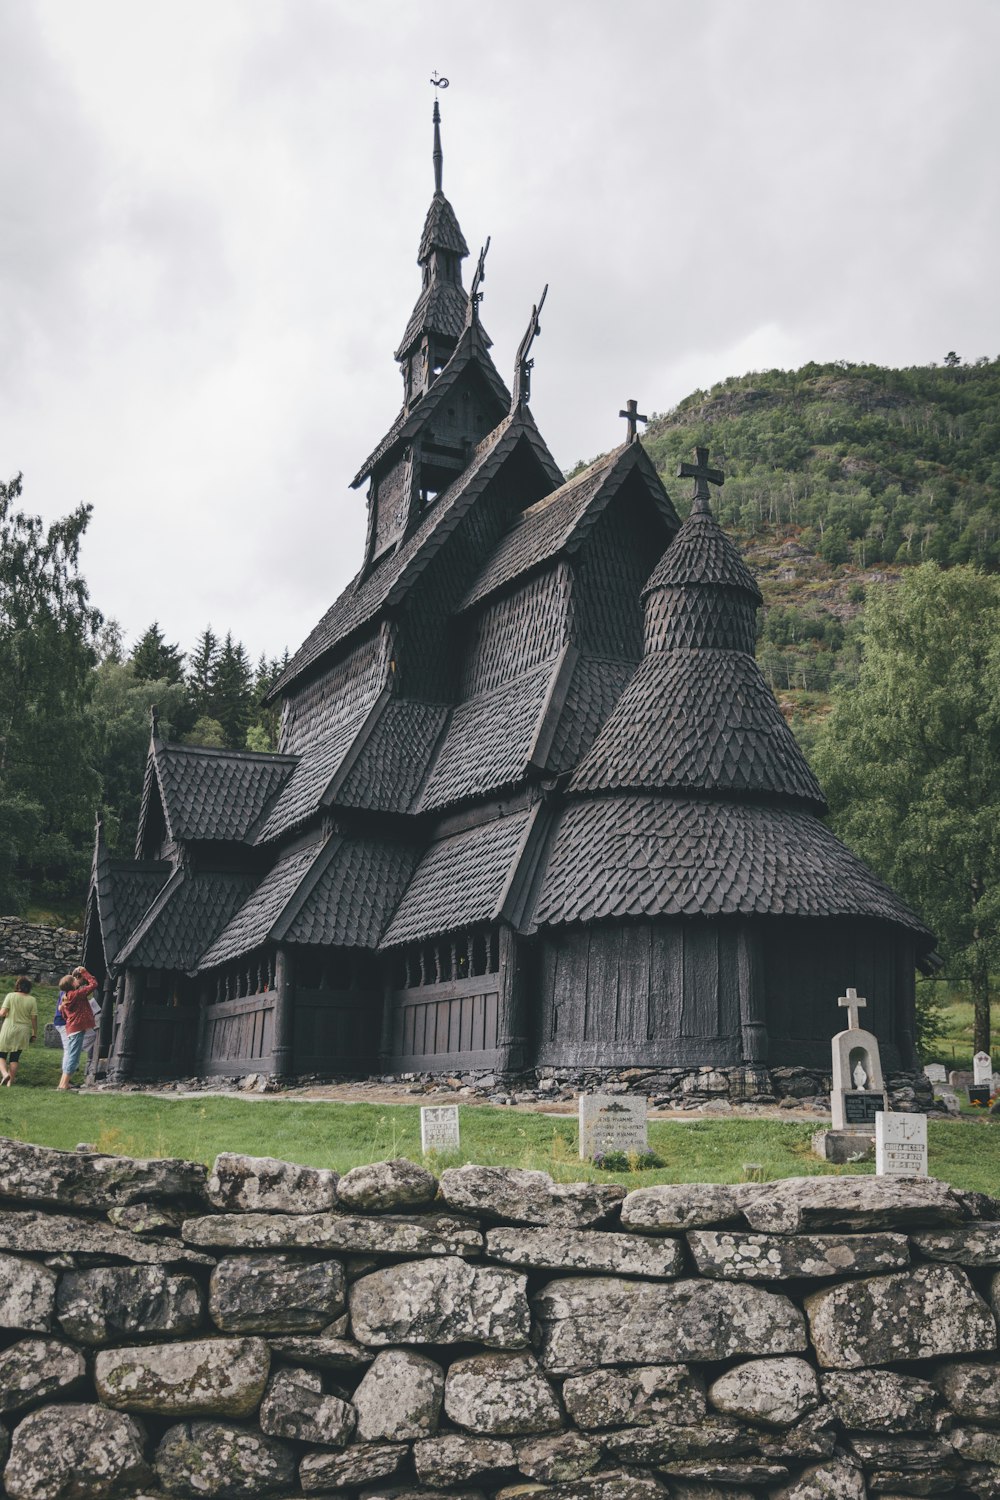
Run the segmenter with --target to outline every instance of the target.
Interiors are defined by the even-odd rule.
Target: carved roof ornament
[[[539,318],[548,292],[548,284],[546,284],[538,303],[533,305],[528,325],[517,351],[512,391],[511,412],[516,411],[519,405],[528,403],[530,399],[530,373],[534,365],[534,360],[528,357],[535,338],[541,333]]]
[[[485,279],[485,261],[491,242],[491,236],[488,236],[480,251],[475,272],[472,279],[469,296],[469,309],[467,327],[478,321],[479,305],[482,300],[483,294],[480,288]]]
[[[708,467],[708,449],[696,446],[695,451],[696,464],[682,462],[677,469],[677,478],[693,478],[695,482],[694,495],[690,514],[711,514],[709,484],[720,486],[724,483],[724,475],[721,470]]]
[[[438,96],[435,95],[433,111],[434,136],[433,155],[435,194],[442,194],[443,168],[443,155],[440,132],[440,114]],[[438,75],[436,70],[429,82],[437,89],[445,89],[449,87],[449,79]]]
[[[644,424],[649,420],[647,415],[638,413],[637,402],[633,397],[627,401],[625,409],[620,410],[619,417],[627,419],[628,429],[626,443],[634,443],[638,437],[637,424],[640,422]]]

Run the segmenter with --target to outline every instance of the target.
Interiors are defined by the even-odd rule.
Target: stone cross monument
[[[867,1006],[866,999],[858,996],[856,989],[848,988],[845,996],[839,997],[838,1005],[848,1010],[848,1027],[834,1036],[832,1044],[833,1082],[831,1097],[833,1129],[866,1128],[870,1132],[874,1125],[875,1114],[887,1108],[878,1041],[874,1034],[860,1027],[859,1010]]]

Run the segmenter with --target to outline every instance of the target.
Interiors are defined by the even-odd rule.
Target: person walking
[[[89,997],[98,989],[98,981],[81,965],[62,979],[58,987],[63,993],[61,1007],[65,1020],[65,1035],[61,1078],[57,1088],[64,1091],[71,1087],[71,1077],[78,1067],[86,1033],[95,1027],[94,1015]]]
[[[16,979],[14,990],[6,995],[0,1008],[0,1085],[10,1086],[16,1081],[22,1049],[37,1040],[38,1019],[36,998],[31,994],[32,982],[27,976]]]

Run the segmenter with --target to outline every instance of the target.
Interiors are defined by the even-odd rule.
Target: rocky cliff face
[[[1000,1203],[932,1181],[826,1177],[747,1186],[681,1185],[637,1190],[554,1182],[543,1173],[468,1166],[435,1176],[409,1162],[384,1162],[338,1174],[267,1160],[224,1155],[210,1172],[190,1162],[142,1162],[0,1142],[0,1463],[11,1500],[314,1496],[364,1500],[547,1496],[554,1500],[718,1500],[767,1491],[772,1500],[863,1500],[866,1492],[924,1496],[960,1489],[984,1500],[1000,1497]]]

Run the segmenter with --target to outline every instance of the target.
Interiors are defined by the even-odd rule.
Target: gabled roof
[[[331,784],[365,726],[372,711],[370,705],[365,705],[360,712],[332,727],[327,735],[314,737],[303,749],[294,771],[277,800],[255,832],[253,842],[262,844],[281,837],[309,819],[320,807]]]
[[[469,609],[525,573],[563,551],[571,552],[581,546],[629,474],[636,473],[642,478],[671,535],[680,527],[680,520],[652,464],[639,441],[625,444],[598,460],[520,514],[485,563],[463,599],[460,608]]]
[[[276,924],[306,876],[326,854],[325,846],[318,841],[284,854],[276,863],[203,954],[198,965],[199,972],[221,965],[252,951],[268,941]]]
[[[432,332],[457,341],[465,326],[468,314],[468,295],[460,284],[435,278],[421,293],[414,307],[394,358],[401,360],[411,346],[425,332]]]
[[[293,915],[284,919],[281,932],[282,941],[307,945],[375,947],[390,915],[398,903],[417,862],[417,851],[406,845],[374,839],[343,839],[336,842],[310,889]]]
[[[432,771],[416,806],[422,811],[437,808],[515,784],[524,774],[531,759],[560,659],[557,655],[527,673],[459,704],[453,711],[443,743],[434,760]]]
[[[499,916],[513,887],[538,812],[537,808],[525,809],[439,840],[424,854],[382,939],[383,948],[487,922]]]
[[[154,733],[150,753],[160,793],[169,836],[174,840],[245,841],[254,825],[294,771],[295,756],[186,746],[164,742]]]
[[[423,779],[449,713],[447,705],[389,698],[371,732],[335,793],[336,806],[400,812],[409,810]]]
[[[87,929],[94,918],[98,922],[105,963],[109,970],[116,964],[121,947],[169,879],[171,866],[166,861],[131,861],[110,856],[104,839],[102,827],[98,824],[91,878],[91,889],[86,922]]]
[[[416,530],[370,572],[356,576],[310,634],[272,688],[268,698],[276,696],[344,638],[373,618],[383,607],[398,604],[519,444],[526,443],[553,484],[561,483],[561,476],[527,408],[519,406],[476,448],[465,471],[435,501]]]
[[[460,376],[471,366],[482,376],[502,411],[509,411],[511,397],[488,352],[490,343],[477,317],[466,326],[455,349],[441,373],[423,396],[411,406],[402,409],[387,433],[361,466],[351,483],[351,488],[357,488],[381,461],[394,449],[412,439],[431,419],[443,400],[453,392]]]
[[[806,810],[736,802],[683,799],[646,794],[605,797],[571,803],[560,815],[534,915],[534,925],[543,926],[626,917],[714,916],[728,914],[822,917],[850,916],[889,921],[916,933],[919,946],[931,947],[933,939],[918,917],[816,817]]]
[[[255,877],[245,873],[206,872],[194,874],[182,868],[175,871],[122,949],[118,962],[136,968],[193,971],[200,956],[248,898],[255,884]]]
[[[575,792],[633,788],[733,794],[755,797],[772,795],[803,801],[822,813],[826,807],[824,797],[755,660],[742,652],[717,650],[673,650],[645,656],[569,786]]]

